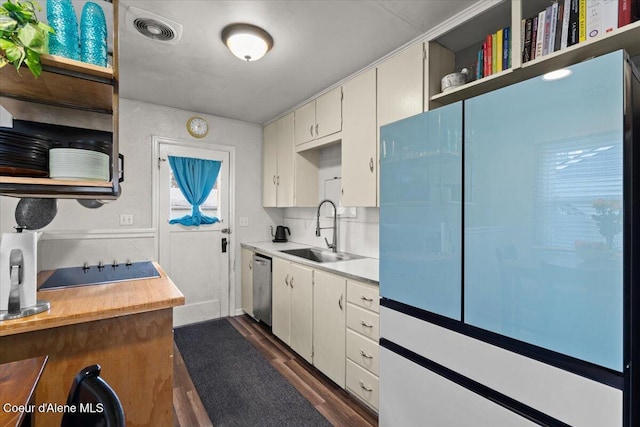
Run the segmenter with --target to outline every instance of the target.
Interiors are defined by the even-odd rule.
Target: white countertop
[[[242,247],[248,249],[270,256],[283,258],[297,263],[307,265],[317,269],[345,276],[354,279],[378,285],[379,281],[379,260],[374,258],[368,258],[366,257],[344,261],[320,263],[280,252],[283,250],[306,248],[311,246],[291,242],[277,243],[269,241],[261,242],[248,242],[240,244]],[[319,249],[325,250],[323,247]]]

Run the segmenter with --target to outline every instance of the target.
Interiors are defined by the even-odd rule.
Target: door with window
[[[185,296],[185,305],[174,309],[174,327],[229,315],[229,224],[229,152],[160,142],[159,146],[158,203],[159,261],[169,276]]]

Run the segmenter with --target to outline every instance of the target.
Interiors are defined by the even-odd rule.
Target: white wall
[[[235,217],[232,224],[238,224],[238,217],[249,217],[249,227],[232,227],[235,240],[236,267],[235,284],[236,294],[235,309],[240,308],[240,241],[263,241],[271,238],[268,232],[268,225],[282,223],[283,210],[262,208],[262,129],[260,125],[124,99],[120,99],[120,151],[125,157],[125,179],[122,197],[98,209],[86,209],[73,200],[58,200],[58,214],[52,223],[43,229],[44,234],[39,243],[39,266],[41,270],[82,265],[85,261],[92,264],[130,259],[134,261],[156,259],[155,246],[156,230],[152,228],[152,167],[156,167],[152,155],[152,136],[159,136],[204,144],[218,144],[236,147],[235,196]],[[0,232],[12,232],[15,225],[14,212],[18,199],[0,196]],[[197,113],[209,121],[210,129],[208,136],[198,141],[189,135],[186,129],[186,120]],[[119,226],[119,217],[121,213],[134,214],[134,226]]]

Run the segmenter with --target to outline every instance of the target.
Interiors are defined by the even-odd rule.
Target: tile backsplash
[[[357,215],[353,218],[338,218],[338,251],[352,253],[368,257],[379,258],[379,208],[357,208]],[[320,238],[315,235],[316,225],[316,208],[286,208],[284,215],[284,225],[290,228],[291,236],[287,236],[289,241],[319,247],[326,248],[325,237],[331,243],[333,233],[331,229],[322,229]],[[330,217],[321,216],[320,227],[331,227],[334,220]]]

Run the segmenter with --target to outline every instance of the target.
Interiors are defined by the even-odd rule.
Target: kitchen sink
[[[320,263],[344,261],[363,258],[358,255],[347,253],[336,253],[326,250],[314,248],[303,248],[299,249],[282,250],[280,252],[299,257]]]

